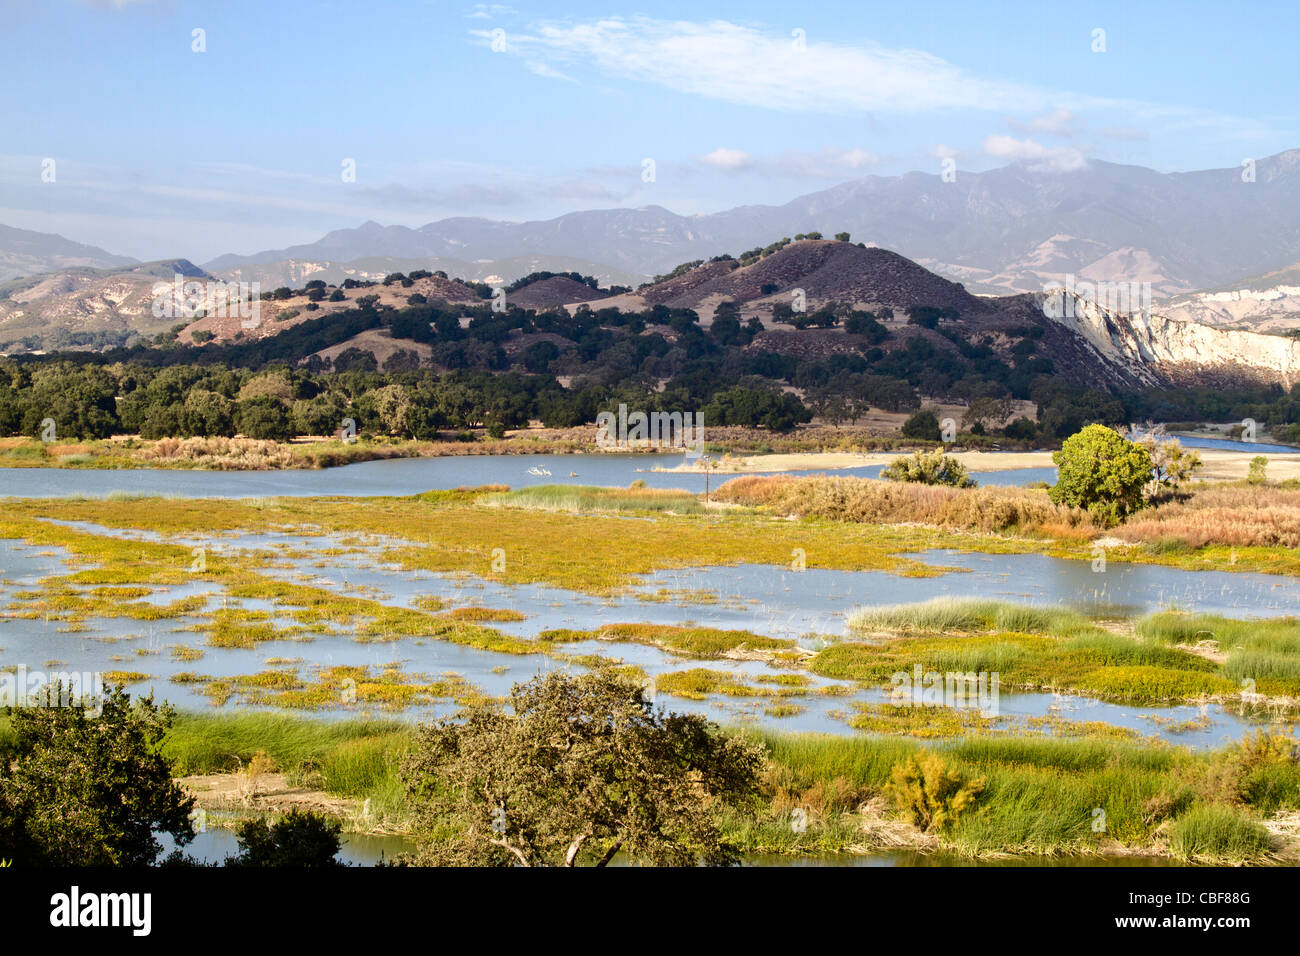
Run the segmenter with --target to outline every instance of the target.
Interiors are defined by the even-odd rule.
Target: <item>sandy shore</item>
[[[730,456],[714,459],[710,472],[720,475],[770,472],[827,471],[885,465],[900,457],[900,453],[853,453],[831,452]],[[971,472],[988,472],[1055,467],[1049,451],[997,452],[963,451],[952,455]],[[1210,480],[1237,480],[1246,478],[1252,454],[1248,452],[1218,449],[1196,449],[1204,464],[1195,477]],[[1276,481],[1300,476],[1300,453],[1268,455],[1267,477]],[[703,473],[703,467],[697,461],[657,470],[671,472]]]

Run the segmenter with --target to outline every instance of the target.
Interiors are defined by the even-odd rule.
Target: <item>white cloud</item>
[[[585,64],[605,73],[718,100],[773,109],[836,113],[864,111],[896,113],[958,109],[995,110],[1018,113],[1046,113],[1041,122],[1073,116],[1077,110],[1123,106],[1138,110],[1143,104],[1058,91],[1009,81],[986,79],[922,50],[888,48],[872,42],[851,45],[811,35],[801,47],[790,35],[726,21],[671,21],[639,16],[580,21],[542,21],[529,31],[511,32],[509,52],[529,60]],[[490,30],[473,30],[472,35],[485,46],[491,42]]]
[[[829,147],[816,151],[788,151],[770,156],[757,157],[739,150],[721,147],[697,159],[700,163],[725,172],[757,172],[765,175],[795,178],[840,179],[874,165],[880,161],[880,157],[866,149]]]
[[[539,60],[530,60],[525,62],[526,69],[543,78],[556,79],[571,82],[577,82],[576,80],[562,72]]]
[[[720,147],[700,157],[701,162],[712,167],[726,171],[736,171],[749,168],[753,165],[753,157],[742,151]]]
[[[1074,125],[1077,119],[1076,115],[1072,111],[1065,109],[1056,109],[1046,114],[1034,117],[1024,122],[1012,119],[1008,121],[1012,128],[1022,131],[1045,133],[1056,136],[1066,138],[1073,136],[1074,132]]]
[[[1023,111],[1047,108],[1050,97],[1041,91],[1014,83],[984,80],[931,54],[911,49],[890,49],[874,44],[851,46],[810,36],[802,49],[790,37],[720,20],[700,22],[614,17],[587,22],[547,21],[536,25],[532,32],[511,32],[509,51],[527,59],[590,64],[602,72],[725,101],[782,110],[802,110],[837,113],[859,111],[903,112],[943,109],[997,109]],[[471,32],[484,46],[491,41],[490,31],[476,30]]]
[[[470,19],[491,19],[498,16],[504,16],[515,15],[518,11],[514,8],[507,5],[487,3],[477,3],[464,15]]]
[[[1072,147],[1047,147],[1031,139],[1020,140],[1004,135],[994,134],[987,137],[983,145],[984,151],[992,157],[1006,161],[1026,163],[1033,170],[1073,171],[1085,167],[1088,161],[1081,151]]]
[[[994,111],[1013,116],[1031,116],[1020,132],[1068,136],[1081,114],[1106,111],[1109,126],[1125,121],[1147,129],[1158,123],[1162,132],[1195,129],[1235,138],[1272,134],[1272,127],[1257,121],[1197,108],[1099,96],[985,77],[919,49],[892,49],[870,41],[851,44],[814,33],[798,40],[790,32],[720,20],[696,21],[614,16],[600,19],[543,21],[510,33],[505,53],[573,75],[582,69],[718,101],[774,110],[837,114],[855,113],[908,114],[947,111]],[[486,47],[493,42],[490,29],[470,30],[476,42]]]

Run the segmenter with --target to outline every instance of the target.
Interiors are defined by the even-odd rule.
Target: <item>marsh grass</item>
[[[943,837],[942,847],[970,854],[1020,852],[1056,854],[1105,852],[1116,844],[1137,852],[1161,852],[1163,833],[1169,832],[1168,849],[1191,860],[1213,862],[1262,862],[1273,850],[1259,822],[1278,808],[1300,808],[1300,773],[1289,756],[1296,740],[1274,734],[1211,753],[1100,738],[1028,738],[989,736],[930,743],[890,736],[793,733],[766,729],[732,728],[762,746],[767,755],[762,804],[753,813],[727,813],[725,831],[745,850],[798,853],[857,851],[907,843],[896,840],[897,830],[878,834],[856,810],[879,797],[895,768],[928,747],[965,775],[985,780],[985,788],[972,808]],[[408,819],[405,794],[396,775],[402,756],[414,743],[417,728],[405,723],[375,720],[330,721],[263,712],[216,714],[181,712],[161,747],[177,775],[236,772],[263,754],[293,781],[359,800],[369,799],[381,824],[399,831]],[[789,816],[793,807],[806,808],[809,818],[807,833],[793,834]],[[0,753],[13,745],[13,734],[7,719],[0,713]],[[1105,810],[1105,832],[1092,831],[1095,809]]]
[[[1097,530],[1086,511],[1052,504],[1044,490],[994,487],[962,488],[871,480],[866,478],[814,476],[748,476],[731,480],[718,489],[716,500],[765,509],[776,514],[857,523],[887,524],[916,522],[947,529],[988,532],[1016,531],[1079,540],[1093,536]]]
[[[904,764],[927,746],[963,777],[982,780],[985,786],[977,801],[943,834],[943,846],[964,853],[1101,853],[1118,845],[1137,851],[1160,852],[1163,832],[1184,830],[1171,849],[1184,858],[1209,862],[1262,862],[1271,850],[1260,816],[1300,799],[1300,785],[1287,778],[1262,795],[1224,797],[1210,793],[1210,784],[1218,775],[1243,776],[1235,770],[1246,744],[1207,754],[1100,737],[1042,738],[980,736],[928,744],[882,736],[841,737],[770,732],[750,732],[765,745],[772,763],[767,785],[769,792],[784,794],[784,803],[770,812],[786,812],[817,785],[838,780],[860,800],[884,790],[894,767]],[[800,846],[844,847],[862,839],[861,826],[845,829],[842,815],[826,833],[810,832]],[[792,842],[778,835],[774,850]],[[1285,762],[1274,758],[1266,766],[1283,767]],[[775,827],[756,828],[770,838]]]
[[[1193,493],[1139,513],[1115,531],[1116,537],[1155,549],[1169,547],[1174,541],[1193,550],[1213,545],[1243,548],[1300,548],[1300,489],[1232,482],[1197,486]]]
[[[670,695],[693,700],[704,700],[715,694],[737,697],[768,698],[801,696],[807,694],[807,679],[799,675],[769,675],[768,681],[759,676],[751,683],[734,674],[703,668],[693,668],[688,670],[663,673],[655,677],[655,686],[657,690]],[[788,677],[794,679],[786,682],[782,677]]]
[[[788,566],[795,548],[805,552],[810,567],[888,571],[915,576],[934,576],[946,570],[899,555],[933,547],[971,548],[981,542],[914,527],[850,527],[828,523],[795,523],[763,516],[722,513],[679,514],[648,512],[631,527],[632,513],[556,511],[529,507],[490,507],[476,502],[483,496],[427,496],[400,498],[334,498],[194,501],[153,499],[15,502],[0,521],[0,535],[68,547],[79,560],[101,566],[104,584],[174,583],[191,579],[189,548],[125,541],[51,524],[42,517],[87,522],[113,529],[144,529],[167,535],[201,536],[230,533],[290,533],[304,537],[358,534],[383,537],[390,544],[373,557],[411,571],[473,574],[511,584],[541,583],[596,594],[612,594],[641,583],[642,576],[663,570],[748,563]],[[208,575],[218,579],[233,571],[257,571],[257,558],[208,554]],[[641,503],[667,500],[652,490],[626,491]],[[493,569],[498,548],[509,556],[503,570]],[[593,496],[609,498],[609,490],[591,489]],[[1000,546],[1024,549],[1011,541]]]
[[[1169,851],[1178,859],[1211,862],[1231,862],[1257,860],[1269,854],[1271,849],[1271,841],[1267,830],[1257,821],[1236,808],[1213,804],[1202,804],[1194,807],[1174,821],[1169,833]]]
[[[1238,696],[1240,677],[1249,674],[1269,689],[1290,689],[1300,672],[1286,653],[1269,650],[1240,650],[1223,664],[1178,645],[1181,639],[1202,636],[1207,623],[1166,615],[1147,618],[1130,634],[1107,630],[1083,616],[1067,610],[1023,607],[999,601],[939,599],[923,603],[862,609],[849,617],[852,632],[871,638],[870,642],[846,642],[823,649],[809,663],[810,670],[822,676],[881,684],[920,665],[923,671],[998,673],[1002,687],[1074,692],[1110,700],[1141,702],[1224,700]],[[1229,622],[1250,648],[1288,646],[1292,632],[1281,626],[1262,636],[1240,622]],[[1010,624],[1024,630],[1001,630]]]
[[[631,486],[627,489],[568,485],[542,485],[522,488],[496,495],[488,499],[488,503],[505,506],[559,511],[697,514],[705,511],[705,507],[696,495],[681,490]]]
[[[1061,636],[1092,628],[1091,622],[1078,613],[1058,608],[1045,608],[994,600],[940,597],[924,602],[864,608],[851,613],[847,619],[849,630],[859,633],[885,632],[912,633],[972,632],[992,629],[1010,631],[1047,633]]]
[[[1254,681],[1259,693],[1292,697],[1300,695],[1300,619],[1292,617],[1245,621],[1225,618],[1217,615],[1201,615],[1173,612],[1164,612],[1143,617],[1136,625],[1136,632],[1150,641],[1174,646],[1210,643],[1227,656],[1219,672],[1226,678],[1240,685],[1245,681]]]

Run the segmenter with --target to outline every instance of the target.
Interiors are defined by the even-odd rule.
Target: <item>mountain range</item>
[[[796,233],[849,231],[855,241],[891,249],[982,295],[1038,291],[1071,275],[1091,281],[1149,282],[1156,297],[1184,296],[1295,266],[1300,260],[1300,150],[1291,150],[1239,167],[1171,173],[1095,160],[1067,172],[1018,163],[983,172],[956,172],[954,181],[921,172],[857,179],[777,205],[749,205],[707,215],[681,216],[659,206],[580,211],[541,221],[509,222],[459,216],[415,228],[371,222],[330,232],[315,242],[243,255],[227,254],[202,264],[205,271],[224,279],[260,282],[265,289],[320,279],[332,284],[422,268],[479,281],[510,281],[537,271],[579,272],[609,284],[637,285],[684,262],[731,254]],[[0,280],[75,266],[109,268],[135,264],[136,260],[52,235],[0,226]]]
[[[1300,262],[1300,150],[1290,150],[1243,167],[1172,173],[1093,160],[1080,169],[1061,171],[1014,164],[979,173],[957,172],[954,181],[919,172],[890,177],[870,176],[800,197],[779,206],[751,205],[707,215],[681,216],[659,206],[575,212],[544,221],[506,222],[460,216],[413,228],[368,222],[355,228],[337,230],[312,243],[248,255],[223,255],[203,265],[218,276],[255,266],[297,282],[309,272],[292,275],[282,263],[313,263],[317,269],[377,256],[405,260],[456,259],[500,270],[499,261],[525,257],[547,271],[575,271],[546,261],[553,256],[601,264],[606,270],[647,278],[688,261],[741,251],[776,238],[810,232],[851,232],[853,239],[893,250],[981,294],[1036,291],[1071,274],[1093,281],[1150,282],[1156,296],[1186,293]]]
[[[43,233],[0,225],[0,282],[14,278],[76,267],[109,268],[133,265],[139,261],[130,257],[115,255],[97,247],[81,244],[55,234]]]

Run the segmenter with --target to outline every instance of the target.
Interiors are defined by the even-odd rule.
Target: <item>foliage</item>
[[[811,414],[794,396],[769,390],[739,386],[715,395],[712,402],[701,411],[703,421],[710,425],[744,425],[764,427],[776,431],[789,431],[799,423],[811,420]]]
[[[1254,485],[1261,485],[1267,483],[1267,472],[1268,460],[1266,456],[1259,455],[1254,457],[1249,461],[1248,482]]]
[[[949,767],[937,753],[925,752],[911,757],[893,767],[886,789],[898,810],[906,815],[913,824],[924,831],[949,829],[964,813],[972,808],[985,787],[984,779],[969,780],[959,770]]]
[[[656,712],[639,687],[605,671],[576,677],[557,672],[515,685],[509,696],[510,713],[489,702],[468,704],[456,720],[444,720],[422,729],[404,772],[428,840],[417,861],[505,865],[606,865],[620,851],[636,862],[656,864],[734,863],[736,851],[721,838],[715,813],[725,805],[748,801],[756,792],[761,756],[755,746],[723,733],[702,717]]]
[[[1149,449],[1125,438],[1112,429],[1101,425],[1089,425],[1065,441],[1061,450],[1052,455],[1058,467],[1058,481],[1048,492],[1052,502],[1083,508],[1100,520],[1110,524],[1115,524],[1142,506],[1144,488],[1151,479],[1153,467]]]
[[[928,409],[924,409],[917,412],[904,422],[900,432],[905,437],[931,442],[939,441],[941,437],[940,423],[934,412]]]
[[[945,454],[940,446],[930,453],[919,451],[909,456],[900,456],[882,470],[881,477],[888,480],[963,488],[972,487],[976,484],[962,464],[954,458]]]
[[[189,815],[193,803],[174,782],[168,762],[158,748],[173,719],[171,709],[155,706],[151,697],[133,701],[120,687],[104,694],[101,714],[80,706],[40,706],[7,708],[13,740],[0,760],[0,856],[28,866],[152,865],[162,848],[154,834],[167,831],[180,846],[194,837]]]
[[[242,822],[236,830],[240,852],[224,861],[227,867],[280,867],[311,868],[334,867],[342,865],[336,858],[340,845],[341,826],[318,813],[294,809],[272,823],[260,818]]]
[[[1160,432],[1143,434],[1138,443],[1147,449],[1152,462],[1152,476],[1146,492],[1149,499],[1156,499],[1165,491],[1175,491],[1193,475],[1203,464],[1198,451],[1185,449],[1177,439],[1161,440]]]

